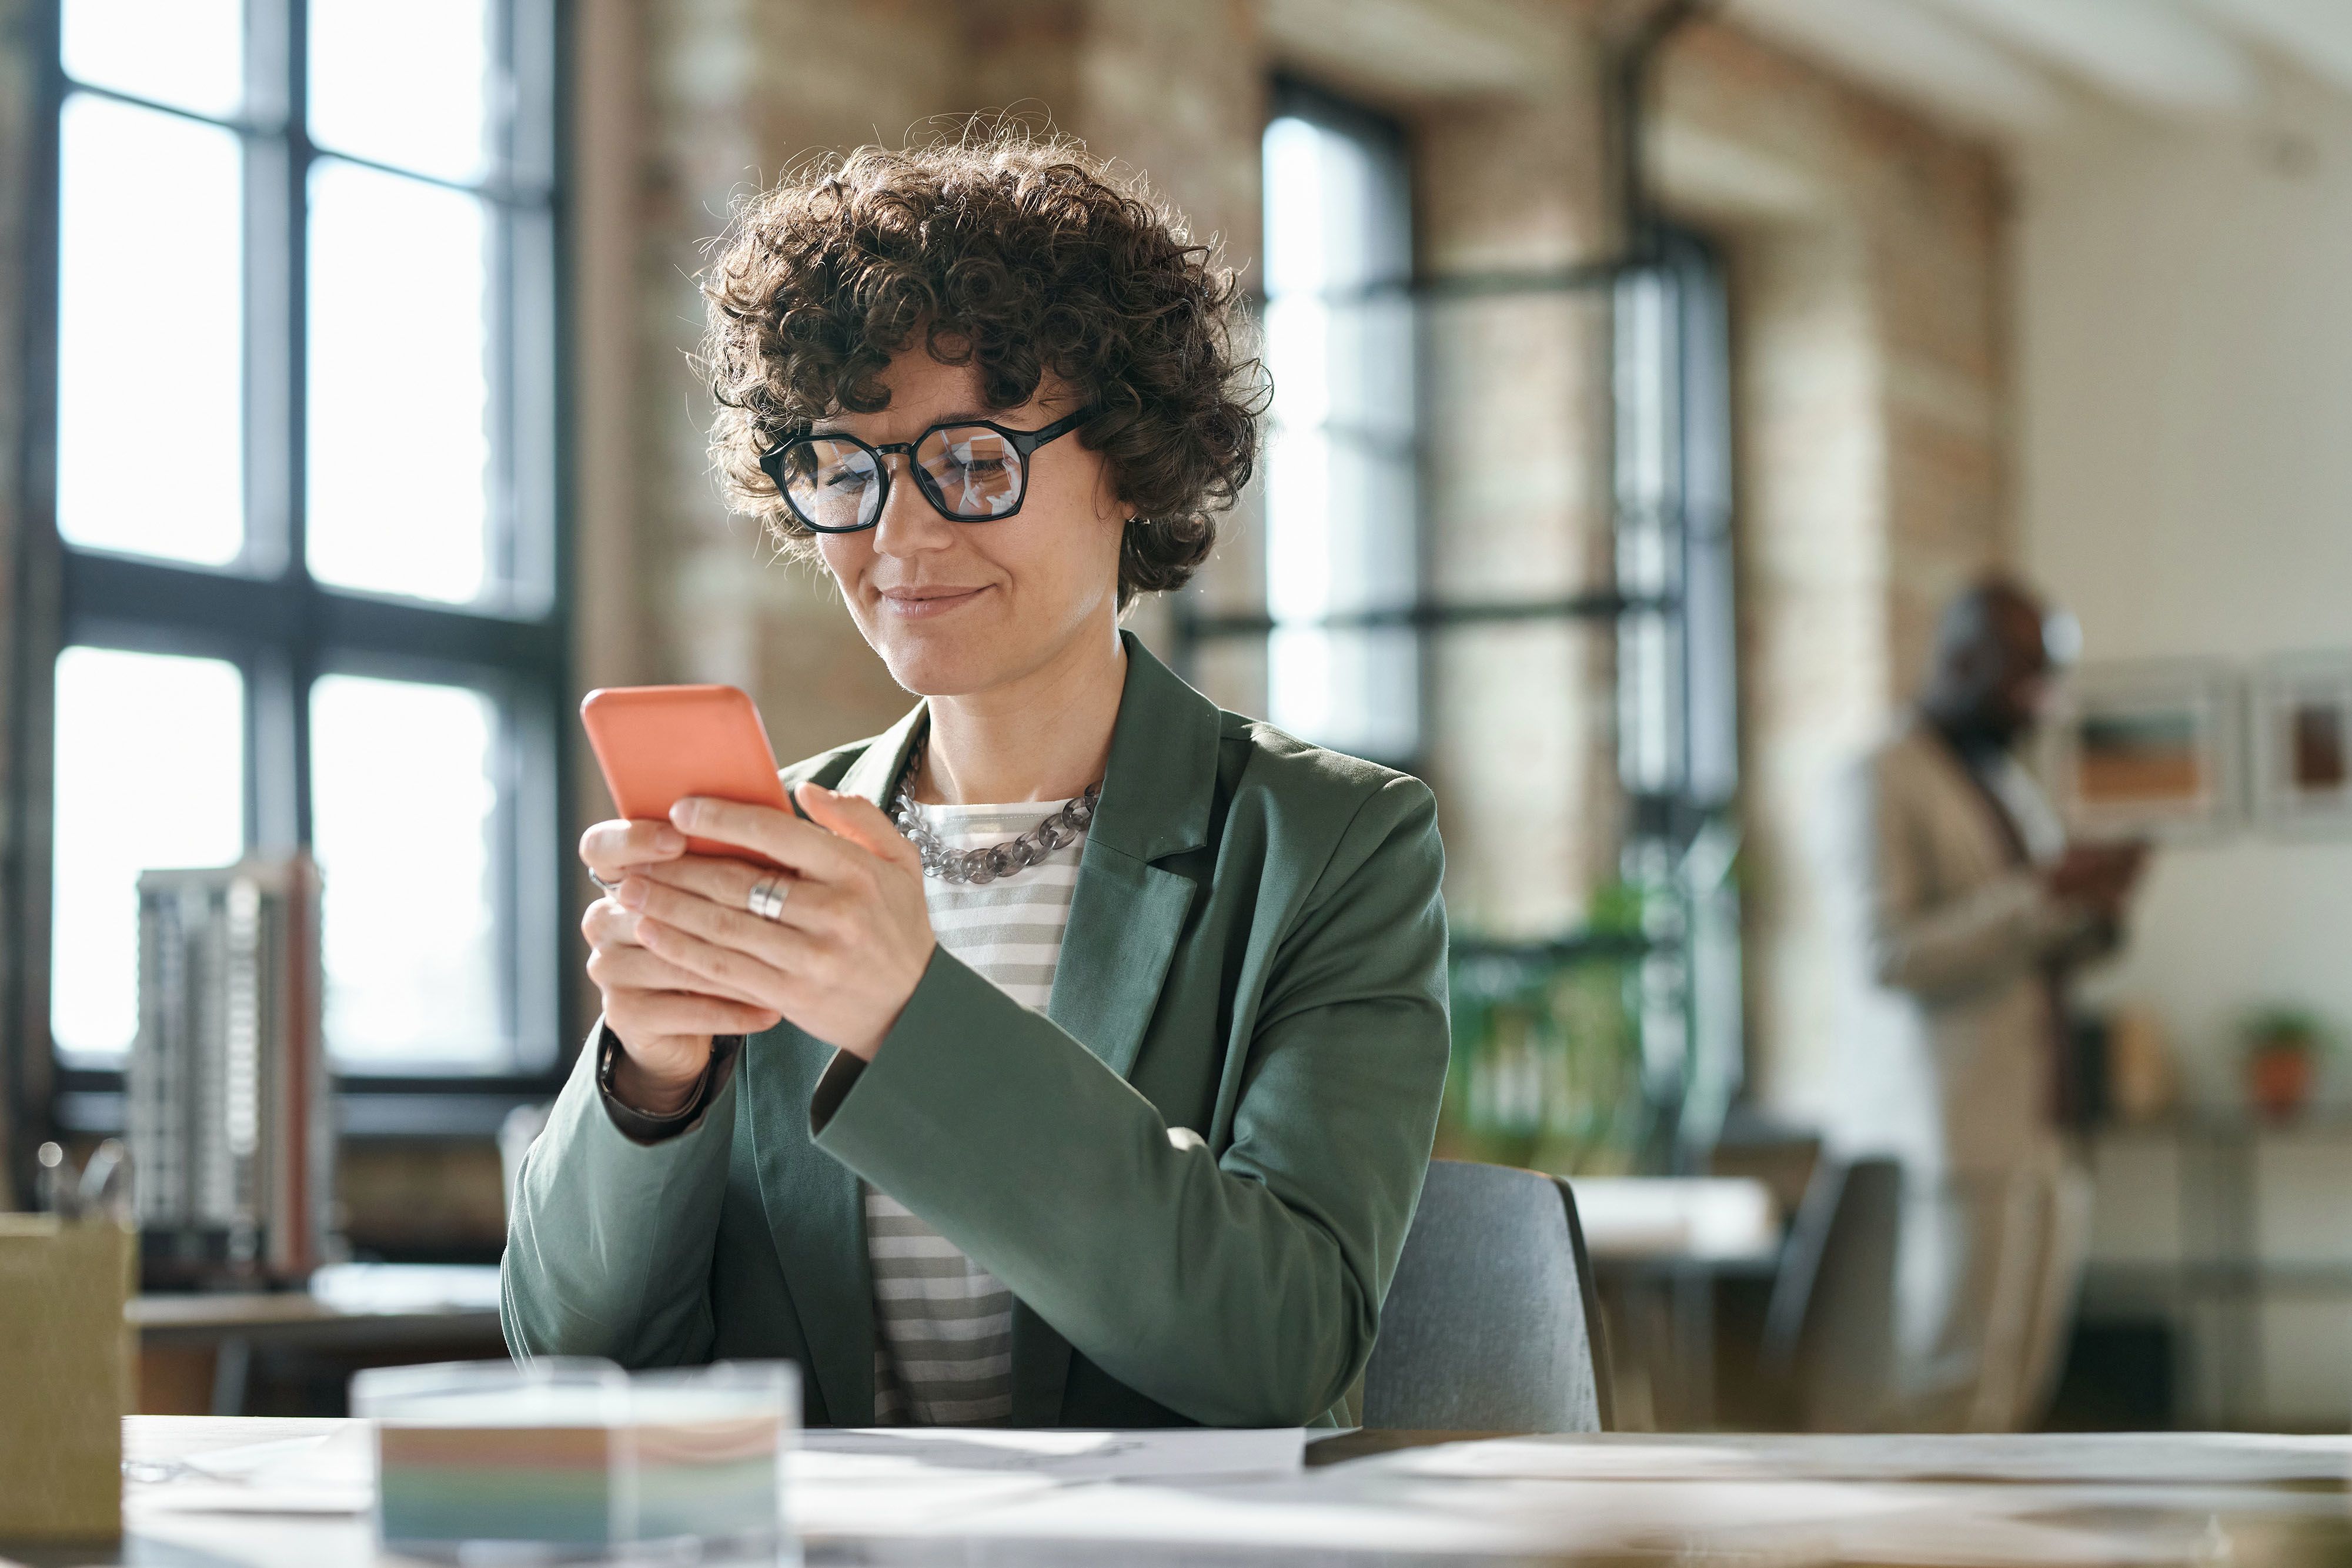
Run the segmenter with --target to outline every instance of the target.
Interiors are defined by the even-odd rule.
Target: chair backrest
[[[1902,1203],[1902,1167],[1890,1158],[1822,1161],[1796,1215],[1768,1311],[1761,1356],[1763,1372],[1789,1391],[1796,1426],[1810,1431],[1868,1431],[1879,1428],[1892,1404],[1895,1357],[1895,1258]]]
[[[1607,1429],[1610,1413],[1596,1297],[1571,1191],[1560,1178],[1507,1167],[1439,1160],[1432,1163],[1381,1316],[1379,1338],[1365,1375],[1363,1423],[1373,1428],[1504,1432],[1589,1432]]]

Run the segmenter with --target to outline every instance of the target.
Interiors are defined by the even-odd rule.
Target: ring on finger
[[[604,879],[593,869],[589,869],[587,873],[591,881],[605,893],[610,894],[618,890],[619,883]]]
[[[781,876],[771,876],[755,883],[746,894],[746,905],[751,915],[772,922],[780,921],[789,893],[788,880]]]

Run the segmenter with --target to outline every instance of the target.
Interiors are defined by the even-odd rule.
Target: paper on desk
[[[1699,1437],[1627,1436],[1531,1437],[1457,1442],[1355,1459],[1343,1468],[1433,1479],[1658,1479],[1974,1480],[2048,1483],[2170,1485],[2318,1481],[2352,1482],[2352,1437],[2160,1433],[2054,1435],[1717,1436]]]
[[[810,1430],[788,1462],[787,1502],[799,1533],[812,1541],[919,1536],[968,1529],[992,1512],[1078,1483],[1298,1475],[1306,1443],[1302,1429],[1103,1431],[976,1428],[867,1428]]]
[[[1903,1509],[1903,1501],[1865,1487],[1783,1482],[1688,1488],[1644,1488],[1594,1482],[1434,1481],[1356,1472],[1340,1466],[1287,1478],[1208,1483],[1165,1482],[1055,1489],[958,1521],[955,1533],[969,1540],[1023,1543],[1023,1560],[1060,1561],[1060,1555],[1034,1550],[1040,1543],[1085,1544],[1099,1562],[1221,1549],[1312,1550],[1324,1553],[1542,1556],[1654,1549],[1671,1557],[1680,1543],[1709,1533],[1735,1541],[1760,1528],[1804,1526],[1822,1521],[1858,1521]]]
[[[348,1263],[324,1266],[314,1270],[308,1284],[311,1297],[338,1311],[353,1313],[424,1313],[446,1312],[498,1312],[500,1305],[499,1268],[495,1264],[471,1265]]]
[[[827,1460],[841,1458],[883,1459],[934,1471],[1012,1472],[1064,1481],[1197,1478],[1297,1473],[1303,1467],[1305,1432],[1297,1427],[1251,1429],[1188,1428],[1101,1430],[900,1427],[814,1430],[804,1434],[797,1465],[814,1479],[827,1475]]]
[[[373,1506],[375,1479],[372,1431],[356,1422],[334,1433],[222,1448],[161,1464],[127,1464],[124,1508],[134,1511],[299,1514],[355,1514]]]
[[[1194,1553],[1286,1552],[1557,1560],[1591,1556],[1678,1562],[1715,1558],[1771,1563],[1858,1562],[1920,1568],[2035,1568],[2226,1561],[2228,1537],[2216,1555],[2209,1517],[2103,1515],[2093,1510],[2036,1518],[2006,1506],[2011,1497],[2044,1489],[1986,1487],[1924,1489],[1780,1479],[1631,1484],[1619,1480],[1422,1479],[1351,1465],[1259,1481],[1054,1488],[959,1520],[953,1532],[967,1543],[1018,1544],[1019,1560],[1040,1568],[1108,1561],[1191,1561]]]

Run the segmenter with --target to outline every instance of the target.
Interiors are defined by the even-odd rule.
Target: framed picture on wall
[[[2252,746],[2259,816],[2265,827],[2283,831],[2352,831],[2352,653],[2279,657],[2267,662],[2256,671],[2252,708]]]
[[[2244,683],[2228,665],[2200,661],[2141,661],[2084,665],[2069,679],[2052,734],[2052,775],[2070,825],[2084,833],[2144,833],[2171,838],[2211,836],[2229,830],[2242,816]]]

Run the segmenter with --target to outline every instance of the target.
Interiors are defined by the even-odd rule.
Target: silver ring
[[[785,877],[776,876],[763,879],[753,884],[747,895],[746,902],[749,912],[754,915],[772,922],[780,921],[789,891]]]
[[[592,882],[605,893],[610,894],[617,891],[619,883],[614,882],[608,882],[591,869],[587,873]]]

